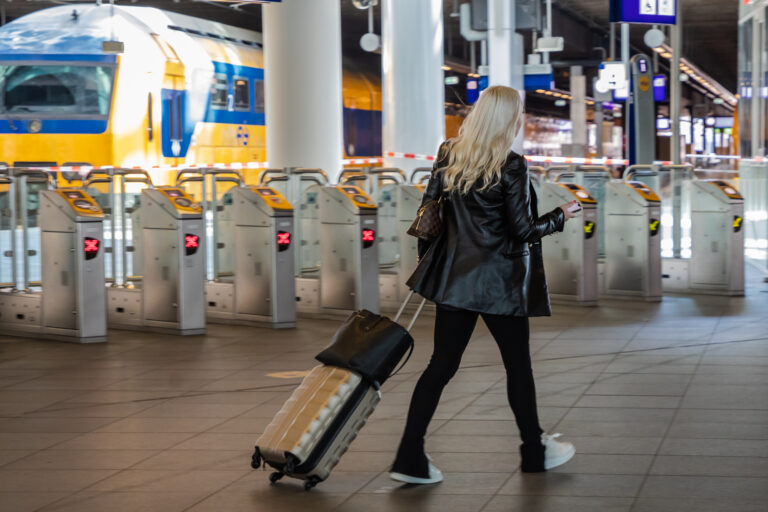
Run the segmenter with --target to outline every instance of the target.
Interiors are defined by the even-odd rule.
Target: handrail
[[[287,174],[298,175],[318,175],[322,177],[323,181],[324,182],[320,184],[327,184],[329,181],[327,173],[323,170],[318,168],[293,168],[288,170]]]
[[[25,167],[13,167],[8,169],[8,172],[11,176],[16,177],[32,178],[34,182],[45,181],[50,189],[54,188],[54,176],[47,172],[43,168]],[[39,180],[35,178],[41,178]]]
[[[222,169],[214,167],[202,167],[198,168],[187,168],[177,171],[175,181],[177,185],[180,185],[180,180],[182,180],[182,176],[191,175],[197,175],[202,176],[211,175],[218,179],[218,176],[224,175],[225,176],[234,176],[241,186],[244,182],[243,177],[239,170]]]
[[[627,167],[624,173],[623,180],[625,182],[633,181],[632,180],[635,176],[640,174],[648,176],[658,176],[658,171],[655,165],[649,164],[636,164]],[[637,172],[643,170],[646,172],[640,173]]]
[[[558,183],[560,182],[561,178],[575,178],[577,173],[568,171],[569,172],[562,172],[556,175],[552,180],[553,182]]]
[[[427,176],[431,176],[433,169],[432,167],[420,167],[414,169],[411,173],[409,182],[413,184],[418,184],[423,182],[420,181],[416,182],[416,175],[423,173],[427,175]]]
[[[361,170],[357,169],[345,169],[340,173],[339,177],[339,181],[340,183],[348,178],[352,176],[356,176],[365,177],[364,173]]]
[[[405,183],[408,181],[405,172],[398,168],[371,168],[366,171],[372,175],[397,175],[403,180],[395,183]]]
[[[273,168],[271,169],[266,169],[260,174],[259,179],[259,184],[262,185],[268,183],[267,178],[273,176],[278,176],[282,178],[288,179],[288,174],[282,169]]]
[[[273,176],[266,180],[260,180],[260,182],[259,186],[268,186],[270,182],[271,183],[276,181],[280,181],[285,182],[289,181],[289,177],[287,176]]]
[[[610,170],[607,166],[601,165],[579,165],[576,169],[577,172],[583,172],[584,174],[591,173],[602,174],[606,174],[610,177]]]
[[[361,174],[349,174],[349,175],[342,177],[340,175],[339,182],[340,185],[344,185],[351,182],[366,181],[367,177]]]
[[[546,172],[546,178],[550,180],[555,181],[553,178],[554,171],[572,172],[571,170],[571,166],[561,165],[556,166],[552,166],[546,169],[545,174]]]

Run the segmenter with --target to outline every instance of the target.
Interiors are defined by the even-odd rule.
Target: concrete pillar
[[[489,79],[489,85],[503,85],[517,89],[524,98],[524,40],[522,35],[516,32],[515,0],[488,0],[488,25]],[[512,149],[519,153],[523,153],[523,140],[524,130],[521,131]]]
[[[334,183],[342,169],[343,141],[342,66],[340,0],[283,0],[281,3],[263,5],[263,27],[265,80],[265,98],[267,159],[271,167],[310,167],[324,169]]]
[[[588,141],[587,118],[586,93],[586,78],[583,73],[583,68],[580,66],[572,66],[570,69],[570,90],[572,98],[570,105],[570,117],[572,124],[572,145],[571,149],[572,153],[566,156],[582,157],[586,156],[586,152]]]
[[[412,154],[434,155],[445,136],[445,120],[444,75],[442,67],[444,61],[443,40],[443,0],[383,0],[381,7],[382,33],[383,128],[382,139],[386,167],[397,167],[407,172],[415,168],[424,166],[426,162],[410,159],[387,157],[388,152]]]

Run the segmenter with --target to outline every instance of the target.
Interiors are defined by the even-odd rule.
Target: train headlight
[[[28,131],[31,133],[37,133],[41,131],[42,129],[42,122],[39,120],[33,120],[29,122],[28,127]]]

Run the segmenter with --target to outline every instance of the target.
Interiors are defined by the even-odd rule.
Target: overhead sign
[[[602,91],[621,89],[626,87],[627,80],[626,71],[626,66],[624,62],[613,62],[609,61],[601,63],[599,71],[598,88]]]
[[[612,22],[636,23],[651,24],[665,24],[672,25],[676,24],[677,4],[677,0],[611,0],[610,13]]]

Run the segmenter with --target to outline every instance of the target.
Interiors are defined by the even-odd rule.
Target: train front
[[[91,164],[106,165],[112,161],[109,123],[117,64],[117,56],[103,53],[101,46],[104,36],[105,27],[91,18],[104,19],[106,10],[54,8],[25,16],[0,28],[0,158],[6,165],[21,167]]]

